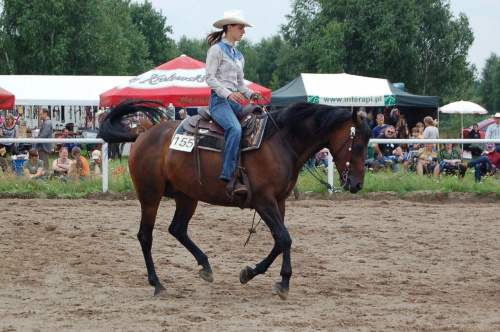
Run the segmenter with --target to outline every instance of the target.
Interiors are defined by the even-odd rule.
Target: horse
[[[270,230],[275,243],[267,257],[253,268],[248,266],[241,270],[239,277],[241,283],[246,284],[255,277],[266,272],[277,257],[282,253],[281,280],[275,283],[275,292],[284,300],[288,297],[290,279],[292,274],[291,255],[290,251],[292,239],[285,225],[285,200],[290,196],[305,160],[309,159],[318,151],[325,147],[330,150],[340,175],[340,183],[345,190],[355,193],[363,188],[365,173],[364,165],[371,131],[367,123],[355,111],[305,102],[299,102],[269,114],[260,148],[242,153],[241,158],[248,177],[251,196],[250,208],[255,209]],[[140,135],[130,133],[120,122],[120,118],[132,113],[141,112],[152,118],[159,116],[162,110],[146,102],[134,101],[121,104],[112,109],[101,125],[100,135],[106,142],[136,141],[129,157],[129,170],[141,208],[140,228],[137,235],[145,260],[150,285],[155,287],[154,295],[167,291],[157,276],[151,252],[155,222],[160,202],[163,196],[171,198],[175,201],[176,209],[168,230],[195,258],[200,267],[199,276],[207,282],[214,282],[213,273],[207,256],[190,238],[187,231],[189,223],[200,201],[219,206],[240,207],[238,200],[226,194],[226,183],[219,179],[222,168],[222,155],[218,152],[199,150],[197,154],[170,149],[172,138],[181,122],[177,121],[162,122]]]

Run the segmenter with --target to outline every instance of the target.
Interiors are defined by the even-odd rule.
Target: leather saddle
[[[224,138],[224,130],[211,116],[207,107],[200,107],[198,110],[198,114],[190,117],[185,121],[183,121],[183,129],[188,132],[196,136],[210,136],[222,139]],[[257,116],[264,114],[264,111],[258,106],[252,105],[248,105],[238,112],[237,116],[242,128],[242,139],[247,136],[251,135],[255,129]]]

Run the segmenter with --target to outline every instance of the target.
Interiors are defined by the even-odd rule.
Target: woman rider
[[[225,147],[223,157],[223,168],[219,178],[228,183],[233,176],[237,165],[242,130],[236,115],[242,108],[241,103],[246,99],[261,98],[260,92],[255,92],[247,88],[244,82],[244,76],[243,69],[245,60],[242,54],[234,48],[236,42],[241,40],[245,32],[245,27],[253,27],[245,19],[242,10],[233,10],[224,12],[224,18],[215,22],[214,27],[221,30],[207,35],[207,41],[210,46],[207,54],[206,67],[206,81],[211,90],[211,95],[209,101],[210,116],[225,130]],[[229,195],[247,195],[247,188],[241,183],[241,179],[235,179],[233,189],[229,184],[227,190]]]

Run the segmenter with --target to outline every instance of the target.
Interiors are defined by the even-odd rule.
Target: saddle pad
[[[244,152],[254,150],[259,148],[261,143],[267,121],[267,114],[263,114],[256,117],[252,132],[242,138],[241,145],[241,151]],[[204,135],[198,132],[198,149],[217,152],[222,152],[222,140],[214,136]],[[175,134],[182,134],[184,135],[195,136],[191,133],[190,133],[184,129],[183,123],[190,119],[184,119],[177,129]]]

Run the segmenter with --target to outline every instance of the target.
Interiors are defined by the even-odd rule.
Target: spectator
[[[467,168],[463,163],[460,157],[460,152],[455,148],[453,143],[446,143],[445,148],[440,150],[438,154],[438,160],[439,164],[440,172],[453,173],[458,170],[461,177],[464,177],[466,172]]]
[[[403,153],[401,147],[397,144],[391,143],[381,144],[373,143],[372,147],[373,147],[375,154],[374,153],[375,160],[374,158],[375,163],[381,166],[387,164],[392,167],[393,171],[399,172],[399,168],[397,167],[397,163],[403,161]],[[388,125],[384,132],[380,134],[377,138],[380,139],[394,139],[395,131],[394,125]]]
[[[84,179],[90,177],[90,168],[87,160],[82,155],[81,149],[78,147],[74,147],[72,153],[74,160],[70,162],[70,167],[68,173],[69,177]]]
[[[62,143],[60,144],[56,144],[58,145],[58,149],[62,149],[60,148],[65,147],[68,149],[68,153],[71,153],[73,148],[79,145],[72,143]],[[59,136],[58,139],[70,139],[74,137],[70,135],[69,136],[69,132],[68,128],[64,128],[62,132],[62,135]]]
[[[500,112],[497,112],[494,117],[495,123],[488,126],[487,131],[486,129],[485,139],[500,139]],[[500,152],[500,144],[496,142],[496,152]]]
[[[439,137],[439,131],[437,127],[435,127],[435,124],[433,119],[429,116],[428,116],[424,118],[424,123],[426,127],[423,133],[423,138],[426,139],[438,139]]]
[[[92,153],[92,160],[90,164],[90,173],[93,175],[98,175],[102,174],[102,158],[101,151],[97,150],[94,150]]]
[[[378,114],[376,118],[377,126],[373,128],[372,134],[372,138],[378,138],[382,131],[383,130],[387,128],[387,126],[384,122],[384,115],[382,114]]]
[[[421,148],[421,144],[419,143],[411,143],[413,144],[408,144],[408,151],[406,155],[404,155],[404,172],[406,172],[407,171],[409,166],[416,164],[416,160],[418,160],[418,158],[417,151]],[[417,127],[412,128],[412,139],[417,139],[421,138],[420,133]]]
[[[184,108],[183,108],[179,110],[179,115],[181,119],[182,120],[183,120],[190,117],[187,113],[187,110]]]
[[[40,111],[40,117],[43,122],[40,129],[39,138],[53,138],[53,129],[48,109],[44,108]],[[54,147],[52,143],[37,143],[35,146],[39,153],[39,159],[43,161],[45,170],[45,173],[49,174],[49,157]]]
[[[316,164],[318,167],[323,165],[324,167],[328,167],[328,149],[324,148],[318,152],[315,157],[316,157]]]
[[[1,138],[17,138],[18,136],[18,127],[15,122],[15,117],[11,114],[7,114],[5,117],[5,122],[0,123],[0,129],[2,129],[3,134],[0,134]],[[10,156],[16,154],[15,151],[15,143],[9,143],[5,142],[7,143],[2,143],[3,146],[5,146],[7,155]]]
[[[43,161],[39,159],[39,152],[36,148],[31,148],[28,153],[29,158],[24,164],[24,172],[26,176],[30,179],[34,179],[39,180],[46,174],[44,166]]]
[[[487,143],[487,150],[482,155],[482,156],[468,163],[467,166],[469,168],[474,168],[475,174],[475,181],[480,183],[482,174],[493,173],[497,171],[500,167],[500,152],[495,151],[496,147],[494,143]]]
[[[8,146],[4,143],[0,143],[0,167],[1,167],[4,174],[8,172],[12,169],[11,155],[8,151]],[[0,138],[5,138],[3,135],[3,130],[1,126],[0,127]]]
[[[418,122],[416,125],[416,126],[419,131],[419,138],[424,138],[423,134],[425,126],[424,125],[422,122]]]
[[[477,144],[473,143],[475,144],[465,144],[464,147],[465,150],[470,150],[473,155],[478,156],[482,153],[482,145]],[[478,124],[474,122],[473,127],[473,129],[469,132],[468,137],[470,139],[481,139],[480,133],[478,128]]]
[[[52,166],[53,170],[55,176],[59,178],[65,179],[67,178],[70,165],[69,153],[68,148],[64,147],[61,147],[59,151],[59,158],[56,158],[53,162]]]
[[[468,138],[473,139],[479,139],[481,138],[477,123],[474,123],[473,126],[472,130],[469,132],[468,137]]]
[[[437,162],[437,154],[434,148],[434,144],[429,143],[423,148],[419,149],[417,153],[419,158],[416,169],[417,169],[417,174],[422,176],[424,174],[433,174],[438,179],[440,172],[439,164]]]

